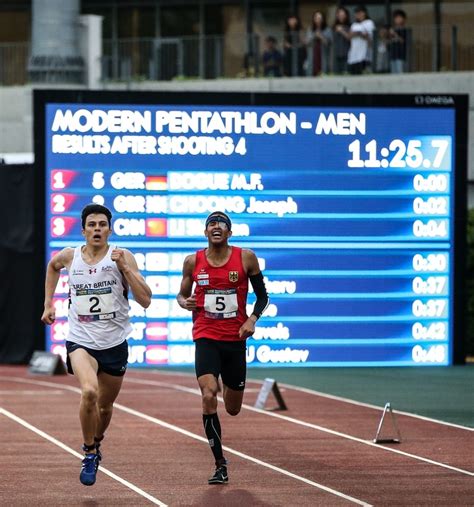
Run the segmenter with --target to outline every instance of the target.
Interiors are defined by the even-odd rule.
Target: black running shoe
[[[102,441],[104,440],[105,435],[100,436],[102,437],[98,437],[94,436],[94,442],[96,453],[100,462],[102,459],[102,454],[100,449]]]
[[[216,469],[213,475],[213,476],[208,479],[208,484],[224,484],[228,482],[228,479],[227,466],[223,465],[216,467]]]
[[[96,454],[98,458],[99,461],[103,460],[102,459],[102,454],[100,450],[101,445],[100,441],[95,441],[95,446]]]
[[[86,455],[82,461],[82,466],[80,476],[80,480],[83,485],[90,486],[94,484],[96,480],[96,476],[99,463],[99,457],[95,454],[86,454]]]

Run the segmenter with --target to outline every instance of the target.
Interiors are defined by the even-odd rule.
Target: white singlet
[[[111,253],[114,247],[110,246],[104,258],[95,265],[89,265],[82,258],[82,246],[75,247],[73,260],[69,269],[70,304],[68,317],[69,323],[69,329],[68,340],[85,346],[89,348],[99,350],[111,348],[123,342],[131,332],[132,328],[129,321],[129,303],[126,297],[127,289],[126,283],[115,262],[111,260]]]

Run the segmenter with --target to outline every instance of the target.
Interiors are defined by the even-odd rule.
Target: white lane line
[[[378,406],[342,397],[321,392],[307,388],[297,386],[290,384],[278,382],[278,386],[306,393],[314,396],[318,396],[354,405],[372,409],[379,411],[383,409],[383,407]],[[442,425],[450,426],[459,429],[474,432],[474,428],[444,421],[408,412],[398,410],[394,410],[394,413]],[[194,374],[185,372],[167,372],[160,370],[152,370],[145,372],[140,372],[140,374],[146,373],[162,375],[179,376],[196,378]],[[249,378],[247,381],[261,385],[263,381],[259,379],[253,379]]]
[[[346,398],[328,394],[305,388],[283,383],[278,385],[279,386],[317,396],[325,397],[326,398],[355,405],[380,411],[384,408],[382,407],[357,401]],[[444,425],[468,431],[474,432],[474,428],[469,427],[453,423],[438,420],[416,414],[398,410],[394,410],[394,413],[438,424]],[[261,381],[254,380],[253,382],[261,383]]]
[[[0,376],[0,380],[7,380],[10,382],[15,382],[27,384],[40,385],[48,387],[54,387],[57,389],[68,390],[80,394],[81,390],[77,387],[71,386],[57,382],[50,382],[33,379],[28,379],[12,377],[6,377]]]
[[[17,391],[19,390],[12,391],[11,389],[9,390],[0,390],[0,395],[15,396],[32,395],[36,396],[37,395],[63,395],[64,393],[63,391],[57,390],[54,391],[50,390],[25,390]]]
[[[0,406],[0,414],[2,414],[31,431],[78,458],[82,460],[84,456],[82,455],[53,437],[19,417]],[[102,466],[100,466],[98,471],[102,472],[120,483],[148,500],[154,504],[163,507],[167,507],[167,505],[144,491],[133,484],[120,477]]]
[[[292,473],[284,469],[280,468],[238,451],[226,446],[222,447],[229,453],[237,456],[302,482],[362,506],[373,507],[368,503],[360,500],[328,487]],[[184,435],[209,445],[207,439],[179,427],[143,413],[127,407],[115,402],[113,407],[130,414]],[[15,381],[27,383],[36,383],[41,385],[57,387],[61,386],[68,390],[78,393],[80,393],[80,389],[74,387],[51,382],[39,381],[24,379],[15,379]],[[172,385],[167,386],[172,388]]]
[[[312,486],[362,506],[372,507],[370,504],[315,482],[263,461],[223,445],[223,449],[229,453],[235,455],[252,462]],[[197,435],[184,429],[161,420],[138,411],[124,406],[118,403],[114,403],[114,408],[116,408],[130,414],[184,435],[209,445],[207,439],[199,435]]]
[[[356,437],[311,423],[286,416],[273,412],[262,410],[243,403],[242,407],[248,410],[264,415],[284,420],[291,423],[296,424],[347,439],[373,447],[377,449],[401,455],[408,457],[441,467],[470,476],[474,476],[474,472],[452,466],[417,455],[389,447],[382,446],[373,442]],[[170,388],[174,385],[165,382],[149,380],[145,379],[127,378],[127,382],[142,384],[148,384]],[[200,396],[200,392],[196,389],[188,388],[184,386],[176,385],[175,388],[176,390]],[[379,412],[382,409],[378,408]]]
[[[262,410],[249,405],[243,404],[242,407],[248,410],[272,417],[281,419],[291,423],[296,424],[347,439],[373,447],[377,449],[397,454],[444,468],[470,476],[474,476],[474,472],[456,467],[450,465],[417,455],[389,447],[383,446],[379,444],[343,433],[311,423],[296,419],[273,412]],[[125,381],[138,384],[153,385],[173,389],[191,394],[200,396],[200,392],[198,389],[190,388],[176,384],[171,384],[166,382],[143,379],[130,378],[128,375]],[[75,387],[54,383],[24,379],[15,379],[15,381],[27,383],[32,383],[54,387],[62,386],[65,389],[80,393],[79,389]],[[381,407],[373,407],[380,411]]]
[[[195,395],[201,396],[199,388],[193,388],[161,381],[144,379],[134,378],[128,378],[127,376],[126,381],[128,383],[132,383],[144,385],[152,385],[157,387],[161,387],[173,390],[181,391],[187,393]]]

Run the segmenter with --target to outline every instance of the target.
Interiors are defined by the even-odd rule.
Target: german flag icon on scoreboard
[[[145,186],[146,190],[159,191],[166,191],[168,187],[167,184],[167,176],[146,176],[145,181]]]
[[[146,220],[146,237],[167,237],[167,220],[163,218],[150,218]]]

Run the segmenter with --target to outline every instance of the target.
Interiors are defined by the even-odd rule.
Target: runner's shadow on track
[[[215,485],[210,487],[209,491],[202,495],[201,499],[194,503],[195,506],[218,507],[222,506],[229,507],[240,507],[244,506],[261,507],[272,507],[272,504],[258,500],[253,494],[246,490],[242,489],[236,489],[228,490],[229,486],[227,485],[221,486]]]

